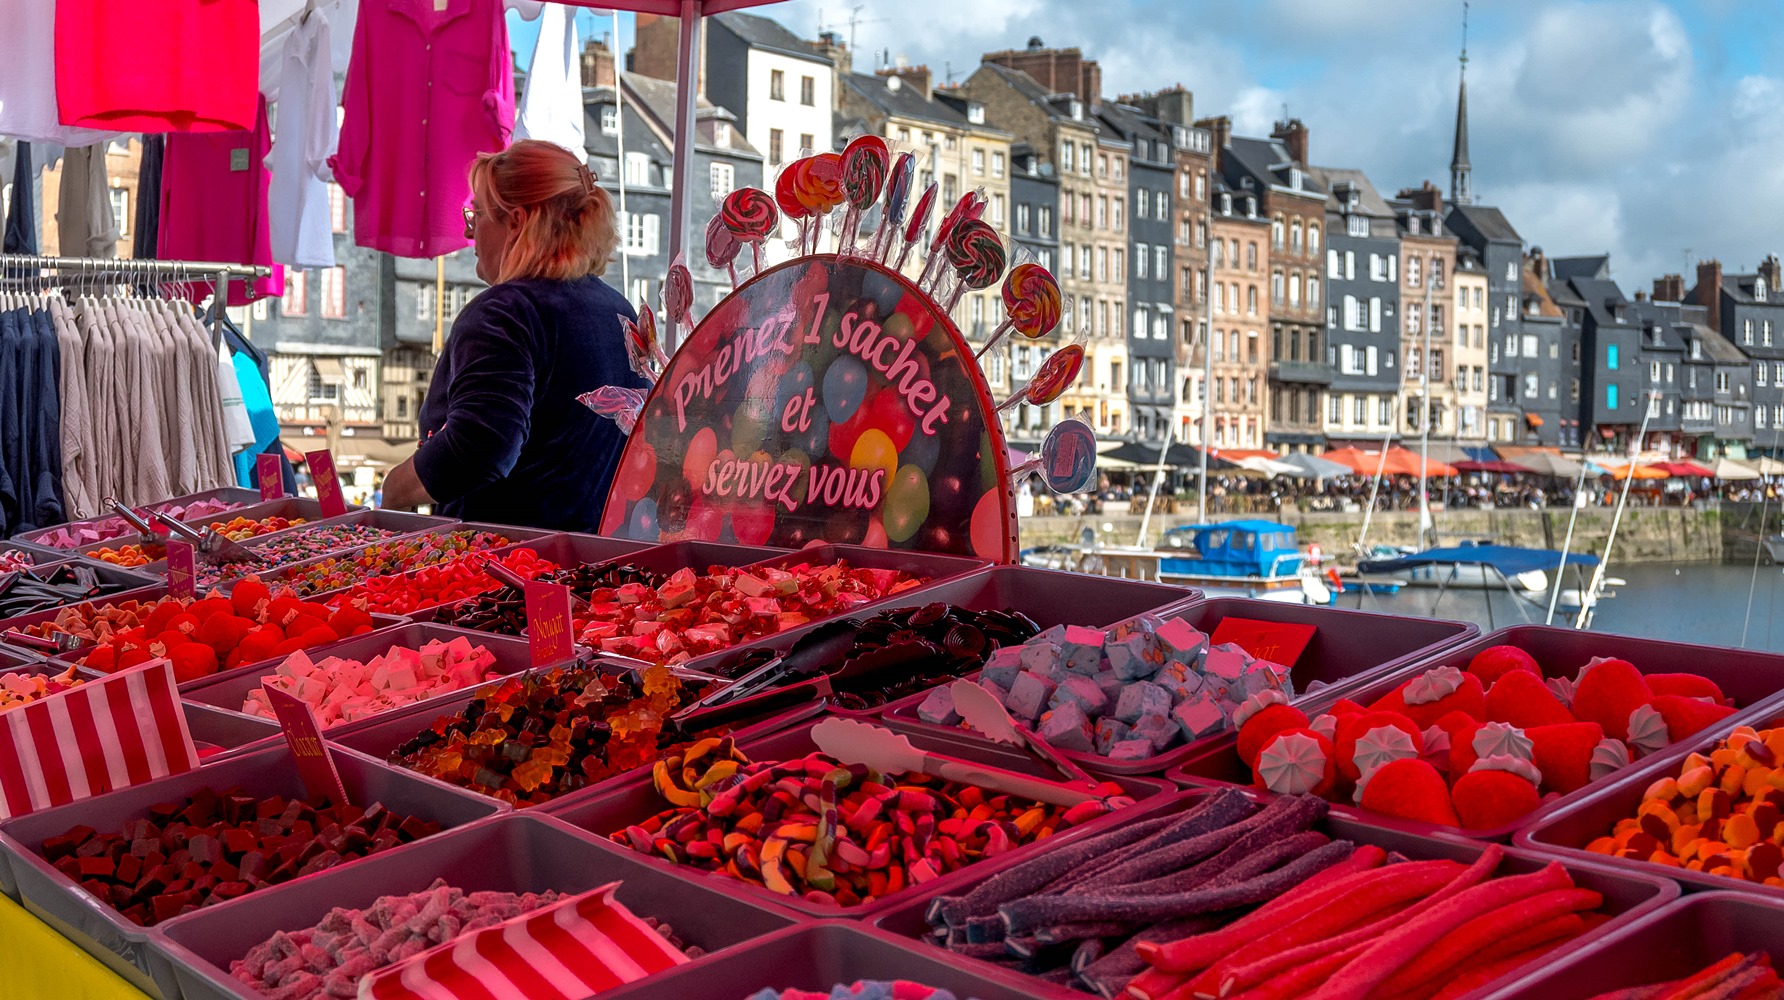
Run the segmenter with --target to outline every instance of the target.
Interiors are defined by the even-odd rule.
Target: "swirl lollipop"
[[[974,356],[980,358],[1013,329],[1031,339],[1045,336],[1057,326],[1063,310],[1063,298],[1055,277],[1044,267],[1032,262],[1025,262],[1010,269],[1003,282],[1002,295],[1007,315],[1006,320],[995,329],[985,345]]]
[[[940,262],[951,234],[963,221],[979,219],[986,208],[986,200],[983,189],[976,189],[963,195],[956,204],[943,218],[930,246],[928,259],[918,283],[920,287],[929,287],[934,292],[932,282],[939,281],[942,271]]]
[[[668,270],[663,288],[662,297],[666,315],[673,321],[691,330],[694,325],[691,311],[694,299],[691,273],[679,255]]]
[[[724,225],[736,239],[751,246],[757,273],[762,270],[761,246],[778,225],[779,214],[773,197],[758,188],[746,187],[734,191],[725,198],[720,212]]]
[[[932,181],[920,197],[902,236],[904,241],[894,269],[902,271],[910,253],[927,227],[933,210],[938,186]]]
[[[998,405],[996,412],[1002,413],[1022,403],[1039,406],[1048,404],[1059,398],[1076,380],[1081,370],[1085,355],[1082,345],[1074,343],[1053,352],[1022,390]]]
[[[796,221],[799,227],[798,243],[802,253],[807,239],[811,215],[810,211],[800,200],[797,194],[800,175],[808,161],[801,158],[788,164],[780,171],[775,188],[775,200],[785,218]]]
[[[944,249],[949,262],[955,268],[960,280],[949,300],[946,309],[951,312],[965,289],[983,289],[993,284],[1003,275],[1007,260],[1005,248],[995,231],[987,224],[977,219],[967,219],[958,224],[950,234]]]
[[[741,244],[726,226],[722,215],[716,215],[709,221],[705,234],[705,255],[709,265],[716,269],[725,268],[729,273],[733,287],[738,284],[734,264],[734,259],[741,249]]]
[[[655,384],[657,370],[667,367],[667,358],[661,349],[654,311],[649,306],[648,302],[640,301],[635,321],[622,318],[622,328],[625,332],[628,357],[632,369],[648,383]]]
[[[846,199],[843,184],[842,155],[835,153],[822,153],[802,160],[803,166],[796,177],[794,195],[814,219],[809,252],[816,253],[821,239],[824,219]]]
[[[885,201],[880,222],[869,245],[869,255],[875,260],[883,264],[904,218],[915,173],[915,156],[907,152],[899,155],[889,174],[885,190]]]
[[[839,252],[847,256],[854,251],[857,227],[862,213],[877,201],[886,181],[890,159],[889,151],[883,139],[872,135],[862,135],[851,141],[842,155],[842,181],[848,206],[839,238]]]

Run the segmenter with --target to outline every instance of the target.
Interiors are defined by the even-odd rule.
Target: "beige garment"
[[[50,296],[47,305],[57,339],[60,365],[59,378],[61,425],[60,433],[64,497],[71,520],[94,516],[98,511],[98,497],[94,494],[92,410],[88,395],[85,343],[66,303],[58,296]]]
[[[68,257],[111,258],[116,256],[120,230],[113,213],[105,161],[107,142],[96,145],[65,149],[62,160],[58,209],[56,215],[60,255]]]
[[[135,413],[136,451],[137,463],[131,491],[136,503],[149,503],[176,495],[169,472],[167,444],[162,431],[163,410],[172,403],[163,396],[162,367],[166,361],[142,313],[121,302],[116,310],[130,339],[130,383],[132,390],[128,398]]]
[[[75,320],[85,344],[88,397],[92,405],[93,445],[90,458],[93,475],[93,492],[101,500],[118,495],[121,478],[119,471],[122,453],[117,430],[118,388],[116,382],[115,347],[96,300],[90,297],[79,299]]]
[[[211,488],[237,485],[233,459],[228,443],[222,405],[221,388],[218,383],[217,351],[210,332],[203,327],[193,313],[177,302],[168,306],[185,335],[191,365],[194,402],[192,426],[201,468],[205,469]]]
[[[156,301],[138,301],[132,305],[139,313],[145,326],[152,332],[161,368],[163,441],[167,453],[172,494],[182,496],[210,488],[201,473],[196,444],[190,426],[195,402],[185,334],[175,332],[163,303]]]

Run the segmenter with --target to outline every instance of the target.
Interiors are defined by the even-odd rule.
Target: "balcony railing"
[[[1329,385],[1332,380],[1332,370],[1326,365],[1314,362],[1277,361],[1271,363],[1269,371],[1270,381],[1322,385]]]

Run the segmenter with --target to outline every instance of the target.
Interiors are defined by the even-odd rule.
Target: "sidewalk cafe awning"
[[[1714,476],[1714,470],[1690,461],[1680,461],[1678,462],[1662,462],[1652,463],[1647,467],[1660,470],[1665,476],[1673,478],[1705,478]]]
[[[1757,469],[1729,458],[1724,457],[1717,460],[1712,467],[1713,477],[1723,481],[1750,481],[1762,478],[1762,473]]]
[[[1500,474],[1528,474],[1532,471],[1512,463],[1498,460],[1488,461],[1466,460],[1454,462],[1454,468],[1459,472],[1493,473]]]
[[[1639,480],[1655,480],[1668,478],[1668,472],[1651,465],[1643,465],[1631,462],[1626,464],[1605,466],[1606,470],[1613,479],[1622,480],[1633,478]]]

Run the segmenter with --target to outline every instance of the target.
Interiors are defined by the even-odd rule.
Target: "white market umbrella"
[[[1763,475],[1759,470],[1742,463],[1723,457],[1715,461],[1711,467],[1713,476],[1716,480],[1733,481],[1748,481],[1761,479]]]
[[[1348,466],[1307,453],[1295,452],[1283,456],[1276,461],[1295,470],[1286,474],[1304,478],[1335,478],[1354,474]]]

